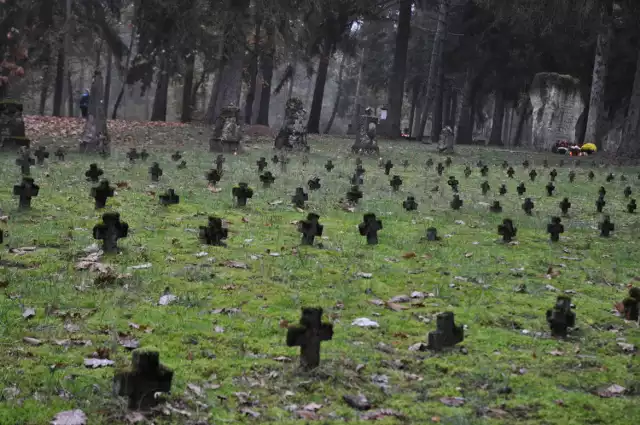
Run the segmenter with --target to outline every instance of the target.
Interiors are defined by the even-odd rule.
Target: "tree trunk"
[[[67,72],[67,91],[68,116],[73,118],[74,114],[74,99],[73,92],[72,77],[71,72],[69,69]]]
[[[459,101],[458,103],[459,94],[457,90],[451,87],[451,103],[448,117],[447,121],[449,126],[453,128],[455,127],[458,111],[458,107]]]
[[[53,108],[52,115],[58,117],[62,116],[62,107],[64,90],[65,70],[65,61],[66,61],[64,49],[61,42],[58,50],[57,59],[55,81],[54,89]]]
[[[442,97],[441,106],[442,110],[441,115],[441,123],[442,123],[441,127],[450,126],[449,119],[451,107],[451,93],[452,89],[450,84],[448,83],[445,84],[444,76],[443,74],[443,78],[441,82],[442,86]]]
[[[598,128],[600,122],[602,110],[602,100],[604,97],[605,85],[608,69],[608,61],[614,29],[614,21],[612,16],[613,0],[606,0],[602,14],[600,27],[598,32],[592,77],[591,90],[589,105],[589,111],[586,128],[585,141],[593,143],[600,149],[602,140],[599,139]]]
[[[388,90],[388,113],[387,122],[385,126],[385,135],[389,138],[398,138],[401,134],[401,125],[404,87],[406,72],[407,55],[410,36],[411,20],[412,0],[401,0],[400,2],[393,67],[389,81]]]
[[[216,105],[218,92],[220,87],[220,77],[226,62],[223,57],[224,53],[224,48],[225,44],[224,39],[219,43],[218,50],[218,65],[217,70],[214,76],[215,79],[213,83],[209,101],[205,117],[205,122],[208,124],[214,124],[217,117],[218,110]]]
[[[434,41],[430,63],[423,109],[418,137],[418,140],[422,140],[428,116],[429,109],[432,103],[440,82],[438,77],[442,64],[443,48],[447,33],[447,24],[451,0],[440,0],[438,16],[438,21]]]
[[[493,119],[491,133],[489,139],[489,144],[495,146],[503,146],[504,144],[502,136],[502,132],[504,120],[505,101],[504,96],[502,90],[498,90],[495,94],[495,101],[493,115]]]
[[[413,136],[412,132],[418,100],[420,92],[420,86],[416,78],[412,87],[412,99],[410,115],[409,122],[409,136]]]
[[[193,85],[195,69],[195,53],[190,51],[185,59],[186,65],[182,97],[182,101],[181,122],[186,123],[191,121],[193,109],[192,94]]]
[[[356,137],[356,144],[357,146],[360,142],[359,119],[361,107],[361,84],[365,61],[365,57],[366,49],[363,47],[360,53],[360,57],[358,69],[358,74],[356,82],[356,92],[354,98],[354,102],[353,113],[351,121],[351,133],[355,133]]]
[[[43,68],[43,73],[40,94],[39,111],[39,115],[45,115],[46,106],[46,102],[48,97],[48,93],[50,80],[51,70],[51,53],[49,45],[45,45],[43,55],[45,59],[45,64]]]
[[[622,141],[617,151],[618,156],[636,159],[640,158],[640,74],[640,49],[639,47],[635,75],[628,110],[622,133]]]
[[[332,50],[331,42],[327,39],[325,39],[320,57],[316,79],[312,103],[307,128],[308,133],[313,134],[320,134],[320,120],[324,96],[325,87]]]
[[[106,114],[109,108],[111,89],[112,72],[113,62],[113,54],[110,48],[107,47],[108,50],[106,62],[106,74],[105,78],[104,101],[104,110]]]
[[[463,91],[459,100],[459,114],[456,121],[455,140],[455,144],[470,144],[472,141],[472,127],[473,123],[472,98],[473,72],[469,67],[466,72],[466,73]]]
[[[262,55],[260,60],[261,66],[262,82],[258,115],[256,123],[265,126],[269,126],[269,118],[271,94],[271,89],[273,76],[275,47],[275,26],[273,23],[269,23],[266,27],[266,46],[262,51]]]
[[[438,78],[439,80],[437,88],[434,99],[434,103],[432,117],[431,140],[432,143],[438,143],[443,126],[444,91],[444,75],[442,65],[439,69]]]
[[[168,58],[163,55],[159,72],[154,100],[152,112],[150,120],[153,121],[166,121],[168,95],[169,75],[167,71],[168,67]]]
[[[110,153],[110,139],[107,132],[106,115],[103,99],[103,94],[104,84],[98,67],[96,69],[91,87],[88,115],[81,140],[80,147],[80,152],[93,152],[95,153],[102,152]]]
[[[245,124],[250,125],[252,124],[253,107],[256,95],[257,85],[258,63],[260,44],[260,35],[262,23],[261,17],[259,15],[263,13],[257,10],[256,15],[255,31],[253,43],[253,52],[251,52],[251,57],[248,69],[249,77],[249,85],[245,101],[244,116]]]
[[[133,44],[136,37],[135,36],[136,27],[132,25],[131,30],[130,40],[128,50],[125,67],[125,74],[124,79],[113,108],[112,115],[113,120],[117,119],[117,115],[118,109],[124,97],[126,85],[127,78],[130,68],[130,62],[132,54],[133,48]]]
[[[346,58],[346,54],[343,53],[340,63],[339,70],[337,85],[337,92],[332,112],[329,120],[325,128],[324,133],[328,134],[330,131],[335,119],[341,99],[342,95],[343,75],[345,66]]]

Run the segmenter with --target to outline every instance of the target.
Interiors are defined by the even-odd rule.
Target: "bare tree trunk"
[[[166,121],[167,106],[168,98],[169,75],[167,71],[168,69],[168,58],[164,54],[160,61],[161,64],[159,72],[154,100],[152,112],[150,120],[153,121]]]
[[[435,35],[431,58],[424,102],[419,132],[417,139],[422,140],[428,116],[429,109],[432,103],[440,82],[438,76],[442,62],[443,51],[447,33],[447,24],[451,0],[440,0],[438,16],[438,21]]]
[[[412,0],[400,0],[396,39],[395,48],[394,60],[388,87],[388,115],[384,133],[389,138],[398,138],[401,134],[401,130],[402,109],[406,71],[407,55],[410,36]]]
[[[452,87],[451,90],[451,101],[450,110],[447,121],[450,127],[454,128],[456,124],[456,120],[458,112],[458,107],[459,101],[458,103],[459,94],[457,90]]]
[[[438,77],[439,81],[437,87],[434,99],[434,104],[432,110],[432,117],[431,140],[432,143],[438,143],[443,126],[444,90],[444,79],[443,66],[439,67]]]
[[[269,126],[269,120],[271,93],[271,89],[273,77],[275,48],[275,25],[271,22],[266,25],[266,45],[262,52],[262,56],[260,60],[261,64],[262,83],[260,97],[259,108],[257,120],[257,124],[267,126]]]
[[[113,54],[110,48],[107,47],[108,50],[106,62],[106,74],[105,78],[104,101],[104,110],[106,114],[109,108],[111,89],[112,72],[113,58]]]
[[[365,48],[363,47],[360,53],[360,57],[358,75],[356,83],[356,92],[354,98],[354,105],[351,126],[351,130],[355,133],[356,137],[356,145],[360,144],[360,133],[358,129],[359,123],[359,119],[361,108],[361,82],[364,68],[366,52]]]
[[[418,80],[416,79],[413,84],[412,89],[412,95],[411,108],[409,122],[409,135],[413,137],[412,130],[413,126],[417,107],[418,99],[420,92],[420,86]]]
[[[53,108],[52,115],[58,117],[62,116],[62,108],[64,87],[65,73],[65,61],[66,61],[64,48],[63,47],[62,42],[60,42],[57,57],[56,71],[54,89]]]
[[[489,139],[489,145],[500,146],[504,145],[502,134],[504,120],[505,102],[504,95],[502,90],[498,89],[495,94],[495,101],[493,115],[493,119],[491,133]]]
[[[67,89],[68,103],[67,101],[68,107],[68,116],[73,118],[74,114],[74,98],[73,93],[72,76],[70,68],[67,73]]]
[[[459,101],[459,113],[456,124],[455,137],[455,144],[460,144],[471,143],[472,139],[473,113],[472,109],[473,71],[469,66],[466,73],[463,91]]]
[[[193,109],[192,94],[193,85],[195,69],[195,56],[194,52],[188,52],[186,59],[185,57],[186,67],[184,78],[182,101],[181,122],[185,123],[191,121]]]
[[[124,97],[126,87],[127,83],[128,74],[130,69],[130,64],[133,48],[135,38],[135,34],[136,28],[132,24],[128,51],[125,66],[125,74],[123,82],[115,102],[112,113],[112,118],[113,120],[117,119],[117,115],[118,109]]]
[[[329,133],[333,125],[342,96],[343,76],[345,66],[346,58],[346,54],[343,53],[341,59],[339,68],[339,72],[337,84],[337,92],[336,97],[331,115],[329,120],[325,128],[324,133],[327,134]]]
[[[613,0],[606,0],[602,13],[601,21],[597,39],[593,70],[590,99],[589,102],[589,111],[586,128],[585,141],[595,143],[600,149],[602,140],[599,139],[598,126],[599,126],[602,112],[602,100],[604,97],[605,85],[608,69],[608,61],[614,29],[613,10]]]
[[[248,69],[249,77],[249,85],[245,101],[244,116],[245,120],[245,124],[250,125],[252,124],[253,107],[256,95],[257,86],[258,64],[260,44],[260,35],[262,23],[261,15],[263,11],[259,10],[256,13],[255,33],[253,43],[253,52],[251,52],[251,58]]]
[[[45,58],[45,64],[43,68],[43,73],[40,94],[39,111],[39,115],[45,115],[46,106],[46,102],[48,97],[48,93],[50,81],[51,69],[51,53],[49,45],[45,45],[43,55]]]
[[[617,151],[618,156],[624,156],[635,159],[640,158],[640,74],[640,49],[639,47],[633,86],[631,93],[628,110],[622,133],[622,141]]]
[[[315,83],[315,87],[309,117],[307,128],[308,133],[313,134],[319,134],[320,130],[320,122],[326,82],[330,60],[331,60],[332,50],[331,42],[327,39],[326,39],[323,46],[318,66],[318,70]]]

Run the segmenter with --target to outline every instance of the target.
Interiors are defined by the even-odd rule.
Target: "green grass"
[[[557,194],[549,199],[544,190],[549,170],[542,169],[542,156],[528,155],[540,175],[532,185],[521,166],[526,154],[462,148],[442,178],[423,166],[428,157],[444,160],[422,144],[382,143],[383,157],[391,159],[405,184],[394,194],[376,158],[365,158],[364,198],[352,214],[337,207],[339,199],[345,196],[355,164],[348,152],[350,140],[313,139],[309,165],[302,166],[300,156],[293,156],[286,175],[270,163],[277,180],[270,189],[262,189],[255,164],[259,156],[272,157],[271,148],[251,149],[244,156],[228,156],[220,193],[210,193],[203,175],[212,166],[215,155],[198,148],[184,153],[189,169],[177,170],[168,152],[155,152],[147,162],[129,166],[123,149],[107,160],[71,155],[61,164],[54,159],[31,172],[41,189],[31,212],[18,212],[11,188],[20,181],[12,154],[0,157],[0,204],[10,217],[4,242],[13,248],[36,246],[37,250],[19,256],[3,250],[0,259],[28,264],[29,268],[0,268],[0,279],[6,286],[0,296],[0,392],[0,424],[47,424],[59,411],[77,408],[87,413],[91,425],[123,423],[126,402],[110,395],[114,371],[131,363],[131,353],[116,343],[116,333],[130,333],[144,347],[158,347],[162,363],[175,369],[171,405],[192,415],[160,416],[155,423],[187,424],[202,418],[212,424],[261,422],[287,424],[304,422],[285,408],[292,405],[322,404],[317,414],[327,423],[358,422],[360,414],[341,401],[344,394],[365,394],[376,408],[391,408],[405,415],[408,423],[423,424],[438,420],[446,424],[628,424],[640,415],[640,366],[635,356],[621,352],[617,340],[640,345],[639,327],[612,315],[612,306],[625,297],[625,284],[639,272],[638,218],[626,213],[623,189],[628,184],[640,195],[639,170],[596,168],[596,181],[586,182],[590,161],[583,160],[575,184],[567,182],[572,162],[558,169]],[[126,181],[131,185],[108,201],[106,211],[118,211],[131,228],[129,237],[120,241],[122,253],[101,260],[133,276],[107,288],[94,286],[95,273],[74,270],[74,264],[92,242],[91,231],[103,212],[94,210],[84,172],[92,161],[98,162],[111,182]],[[320,306],[334,326],[334,340],[323,343],[321,367],[312,373],[298,371],[298,349],[286,347],[281,321],[298,322],[302,306]],[[300,236],[291,222],[305,217],[289,205],[294,190],[315,175],[321,178],[322,190],[310,193],[309,210],[319,213],[325,228],[322,248],[298,247]],[[463,346],[440,354],[407,350],[434,329],[436,313],[452,310],[458,323],[467,325]],[[560,292],[574,289],[578,329],[565,342],[548,337],[545,313]],[[202,246],[193,230],[206,223],[208,214],[229,220],[228,248]],[[368,302],[414,291],[431,292],[437,296],[399,313]],[[550,216],[560,214],[558,204],[565,195],[573,202],[561,243],[550,244],[545,229]],[[608,189],[606,211],[617,226],[613,238],[601,239],[595,227],[601,219],[594,206],[600,184]],[[368,247],[356,228],[365,212],[375,212],[384,225],[378,246]],[[109,347],[117,368],[85,369],[82,360],[101,347]],[[256,193],[245,209],[234,208],[230,189],[240,181],[247,181]],[[519,245],[498,244],[497,225],[507,216],[517,224]],[[531,218],[523,214],[515,188],[523,180],[537,205]],[[450,210],[451,191],[445,183],[450,174],[459,178],[464,207],[458,212]],[[476,162],[481,158],[490,165],[491,196],[483,197]],[[181,198],[178,206],[161,207],[156,196],[173,187]],[[613,384],[623,385],[630,393],[616,398],[601,398],[594,393]],[[258,420],[242,414],[238,392],[249,392]],[[153,188],[147,170],[153,160],[160,162],[165,174]],[[437,244],[420,241],[431,225],[447,237]],[[359,316],[378,321],[380,329],[361,329],[350,324]],[[411,193],[420,204],[418,212],[406,213],[400,203]],[[167,307],[156,305],[166,287],[180,299]],[[57,346],[54,339],[92,340],[92,346]],[[463,407],[447,407],[439,400],[447,396],[465,397]],[[506,158],[516,169],[516,179],[509,180],[499,165]],[[372,382],[372,375],[387,375],[389,387],[385,393]],[[490,203],[499,198],[506,212],[493,215],[482,202]],[[603,181],[608,171],[628,176],[627,183]],[[249,270],[224,267],[226,260],[245,262]],[[22,318],[23,306],[36,308],[36,316],[28,320]],[[486,407],[502,410],[503,417],[484,417]],[[200,386],[205,394],[199,398],[187,389],[188,383]],[[562,273],[550,281],[544,275],[550,265]],[[40,347],[24,344],[25,335],[44,341]],[[211,313],[219,308],[240,308],[235,315]],[[337,168],[328,174],[322,165],[331,157]],[[130,328],[129,322],[154,328],[150,333]],[[503,199],[496,194],[502,181],[510,191]],[[132,271],[126,268],[148,262],[152,268]],[[72,335],[64,327],[66,321],[80,326]],[[467,180],[463,174],[465,162],[475,171]],[[379,342],[394,348],[392,354],[379,349]],[[273,360],[281,355],[293,359],[289,364]],[[357,277],[357,272],[373,273],[371,280]],[[411,162],[405,171],[400,164],[404,158]],[[513,291],[524,283],[527,294]],[[60,311],[68,311],[72,318],[60,318]],[[380,423],[395,423],[401,420],[389,418]],[[551,283],[559,292],[544,289]],[[561,158],[551,156],[552,167]],[[414,259],[402,256],[415,251]]]

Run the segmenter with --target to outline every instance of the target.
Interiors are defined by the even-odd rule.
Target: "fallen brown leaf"
[[[408,252],[404,254],[401,256],[405,259],[409,259],[414,258],[417,256],[415,252]]]

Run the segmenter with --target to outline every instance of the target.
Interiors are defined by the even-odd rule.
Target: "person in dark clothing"
[[[89,91],[85,89],[80,99],[79,104],[79,105],[82,115],[83,118],[87,118],[89,105],[90,97]]]

